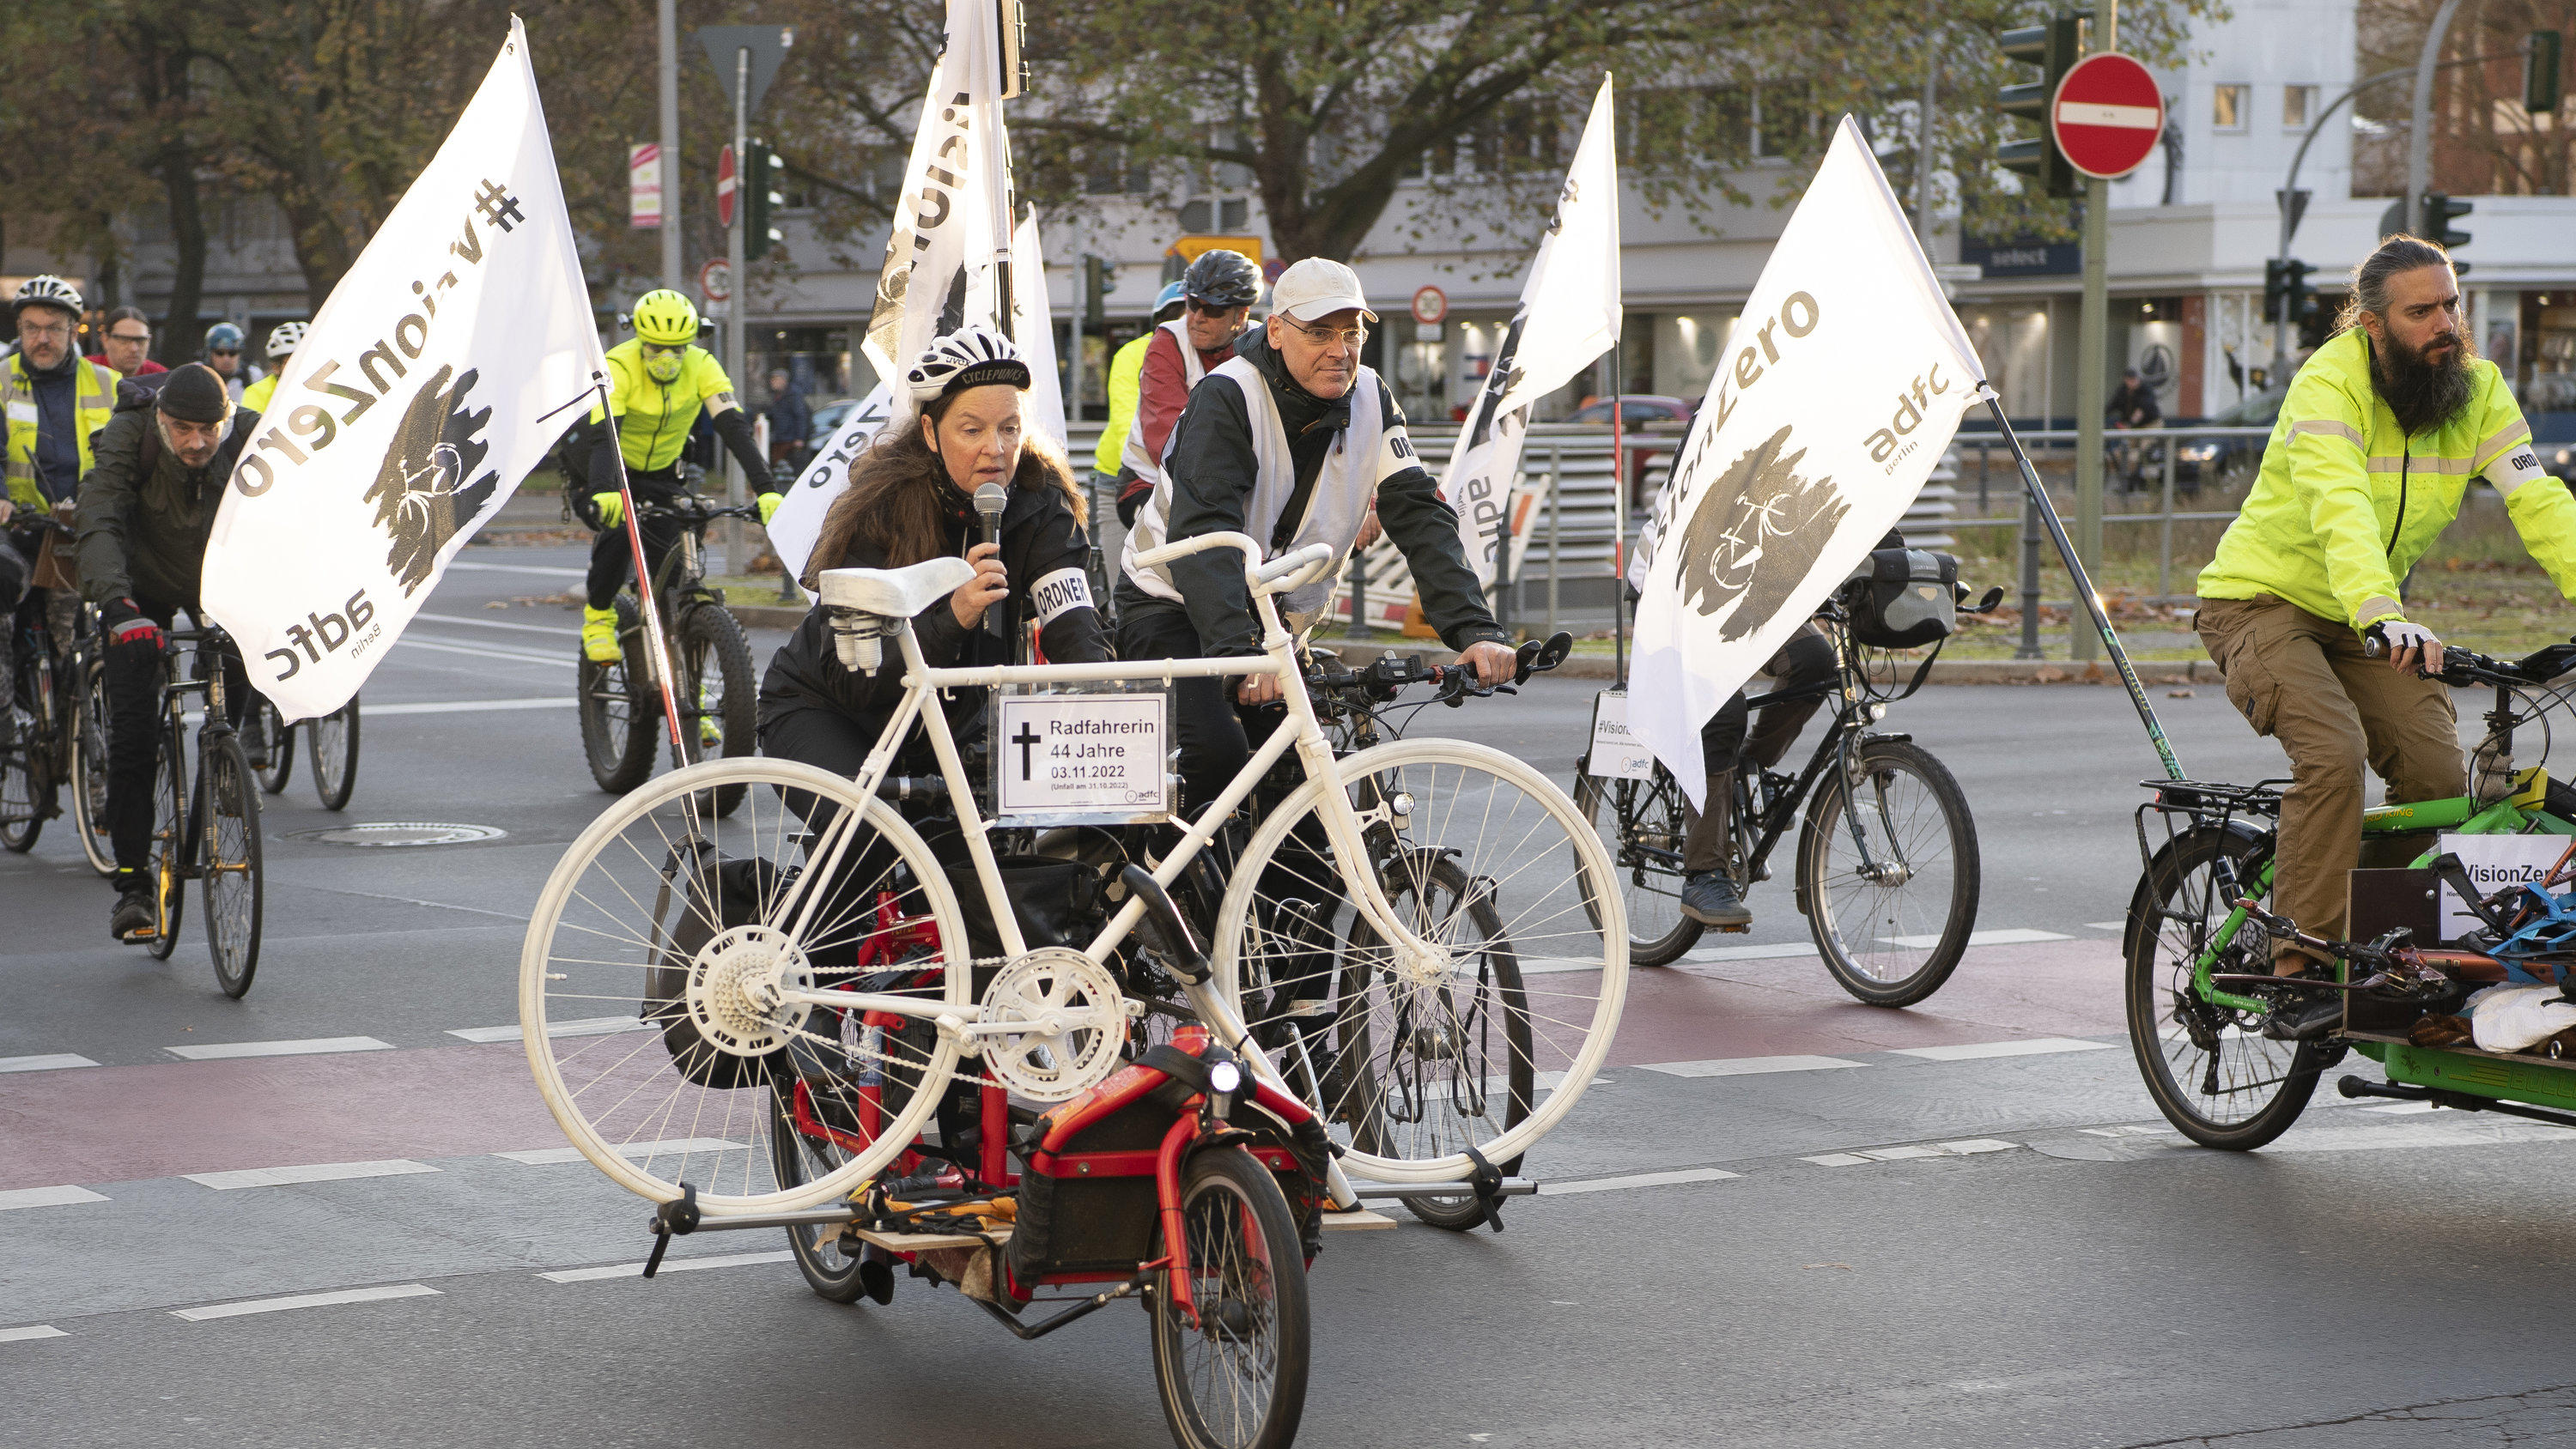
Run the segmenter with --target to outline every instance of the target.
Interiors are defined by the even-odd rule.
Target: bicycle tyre
[[[2270,853],[2270,839],[2249,831],[2201,827],[2179,835],[2156,854],[2133,895],[2124,936],[2124,998],[2133,1051],[2150,1095],[2168,1121],[2202,1147],[2238,1151],[2256,1150],[2281,1136],[2303,1114],[2322,1072],[2340,1051],[2314,1042],[2289,1044],[2262,1037],[2246,1015],[2197,1000],[2190,988],[2194,965],[2213,927],[2230,912],[2216,898],[2214,865],[2227,858],[2241,884],[2255,881]],[[2261,926],[2248,922],[2219,957],[2218,971],[2261,973],[2269,970],[2270,938]]]
[[[284,722],[276,707],[262,694],[256,697],[252,707],[261,717],[263,736],[269,749],[269,765],[256,769],[262,791],[272,796],[281,793],[291,781],[294,763],[294,726]]]
[[[1622,826],[1623,817],[1642,827],[1636,834],[1670,837],[1659,845],[1677,854],[1688,828],[1679,813],[1678,789],[1659,764],[1651,781],[1607,779],[1586,773],[1587,757],[1577,762],[1577,783],[1573,796],[1578,810],[1593,823],[1620,874],[1629,924],[1630,965],[1661,968],[1680,958],[1699,942],[1707,927],[1679,911],[1680,875],[1650,866],[1642,855],[1634,857]]]
[[[58,791],[40,751],[44,748],[33,715],[15,703],[9,707],[14,729],[13,743],[0,752],[0,847],[21,855],[31,850],[58,801]]]
[[[359,753],[360,731],[360,707],[356,693],[333,713],[303,722],[315,789],[321,807],[335,813],[347,807],[353,791]]]
[[[675,768],[708,758],[704,730],[711,716],[719,732],[719,758],[737,758],[757,753],[757,682],[749,643],[738,620],[721,604],[702,602],[687,608],[680,618],[678,631],[679,657],[674,663],[681,705],[681,734],[673,749]],[[741,791],[717,797],[719,814],[728,814],[740,803]]]
[[[1151,1291],[1153,1356],[1159,1393],[1167,1424],[1179,1449],[1284,1449],[1293,1442],[1302,1414],[1310,1368],[1311,1336],[1307,1274],[1292,1212],[1272,1174],[1239,1145],[1199,1152],[1183,1167],[1179,1214],[1188,1242],[1175,1248],[1157,1231],[1157,1258],[1186,1253],[1199,1323],[1192,1325],[1171,1298],[1169,1269],[1159,1271]]]
[[[633,790],[651,776],[657,733],[661,727],[659,704],[644,683],[644,671],[635,666],[636,651],[643,643],[637,605],[623,593],[614,601],[622,658],[605,664],[591,661],[585,652],[577,652],[577,714],[585,753],[593,778],[601,790],[619,795]]]
[[[1422,868],[1390,872],[1383,886],[1392,904],[1410,909],[1419,935],[1430,902],[1445,894],[1453,910],[1463,902],[1474,933],[1499,946],[1482,954],[1492,973],[1491,990],[1478,989],[1475,1001],[1463,1009],[1444,1001],[1446,1021],[1436,1022],[1435,1053],[1457,1041],[1484,1033],[1498,1011],[1504,1037],[1503,1128],[1507,1130],[1525,1120],[1534,1092],[1533,1048],[1528,1001],[1518,964],[1491,894],[1477,889],[1453,860],[1442,858]],[[1418,1046],[1429,1027],[1395,1030],[1396,1022],[1373,1034],[1368,1013],[1341,1014],[1334,1086],[1341,1100],[1329,1103],[1328,1110],[1355,1110],[1351,1140],[1363,1151],[1387,1158],[1419,1155],[1403,1151],[1385,1109],[1392,1094],[1375,1090],[1361,1078],[1376,1067],[1373,1036],[1388,1036]],[[1376,932],[1355,913],[1344,958],[1343,1003],[1369,998]],[[1455,1231],[1470,1230],[1486,1221],[1486,1210],[1474,1198],[1404,1198],[1406,1209],[1426,1224]],[[1490,1097],[1497,1087],[1492,1072],[1478,1071],[1468,1092],[1470,1101]],[[1398,1080],[1407,1075],[1394,1048],[1386,1065]],[[1484,1116],[1484,1110],[1466,1110],[1470,1121]],[[1500,1170],[1511,1174],[1518,1164],[1505,1162]],[[1417,1103],[1417,1120],[1429,1114]]]
[[[186,877],[194,856],[194,837],[188,829],[186,803],[190,800],[185,781],[185,741],[172,716],[166,715],[160,722],[160,759],[156,762],[153,836],[146,870],[156,884],[160,909],[157,933],[147,947],[156,959],[168,960],[175,950],[184,912]]]
[[[609,806],[570,846],[546,881],[523,944],[519,997],[523,1041],[541,1097],[574,1146],[614,1182],[654,1201],[674,1201],[689,1181],[703,1210],[716,1215],[796,1209],[843,1196],[910,1146],[957,1073],[957,1044],[931,1031],[915,1057],[896,1057],[919,1039],[888,1033],[865,1046],[911,1089],[874,1138],[802,1183],[781,1182],[768,1148],[780,1074],[828,1075],[827,1090],[855,1094],[865,1079],[843,1080],[854,1025],[843,1012],[834,1037],[809,1029],[798,1008],[760,1008],[746,992],[750,970],[729,973],[718,939],[743,939],[724,925],[725,901],[683,888],[674,904],[669,888],[696,865],[785,866],[809,830],[789,800],[856,813],[868,839],[853,873],[884,862],[868,880],[832,887],[830,914],[781,933],[796,953],[842,944],[868,941],[875,908],[846,903],[891,891],[888,913],[905,930],[925,921],[943,951],[904,969],[938,973],[938,982],[915,992],[955,1015],[972,1016],[970,971],[937,967],[968,940],[962,914],[938,858],[890,804],[858,793],[852,780],[788,760],[751,758],[708,762],[664,775]],[[804,876],[773,868],[758,883],[756,904],[765,922]],[[809,959],[816,982],[856,980],[866,969]],[[746,807],[727,819],[713,814],[714,792],[743,786]],[[682,974],[675,999],[655,1002],[664,971]],[[733,1033],[738,1048],[709,1046],[699,1026]],[[669,929],[692,926],[707,938],[693,948]]]
[[[1856,749],[1859,773],[1878,787],[1858,813],[1874,857],[1892,846],[1910,868],[1906,878],[1889,886],[1836,866],[1837,853],[1850,846],[1852,816],[1843,806],[1847,782],[1839,768],[1829,768],[1819,779],[1800,835],[1798,876],[1800,903],[1828,972],[1850,995],[1867,1004],[1893,1008],[1914,1005],[1935,993],[1958,966],[1974,927],[1981,887],[1981,869],[1974,823],[1964,794],[1946,767],[1912,742],[1880,739],[1862,742]],[[1900,807],[1890,799],[1900,776],[1915,780],[1933,812],[1927,817],[1919,800]],[[1933,871],[1935,847],[1946,850],[1947,871]],[[1928,890],[1917,884],[1934,875]]]
[[[1487,1141],[1470,1144],[1492,1163],[1518,1158],[1569,1112],[1606,1058],[1624,1003],[1628,964],[1626,916],[1610,861],[1593,828],[1559,787],[1524,760],[1455,738],[1392,741],[1343,758],[1335,781],[1308,781],[1268,814],[1237,861],[1218,910],[1213,939],[1212,1001],[1238,1020],[1214,1024],[1229,1042],[1263,1030],[1269,1023],[1243,1020],[1246,982],[1284,996],[1267,965],[1283,890],[1352,910],[1343,888],[1355,875],[1338,864],[1338,847],[1315,852],[1323,788],[1409,796],[1405,838],[1415,853],[1457,852],[1467,877],[1493,880],[1522,974],[1548,977],[1531,1009],[1533,1068],[1545,1083],[1523,1120]],[[1351,1148],[1341,1156],[1345,1167],[1378,1181],[1401,1183],[1458,1182],[1474,1168],[1463,1150],[1428,1159],[1396,1159]],[[1268,1081],[1307,1100],[1253,1037],[1245,1043]],[[1475,832],[1463,845],[1449,838],[1452,826]],[[1513,858],[1493,861],[1493,842]]]
[[[824,1226],[799,1224],[785,1228],[791,1252],[802,1276],[816,1295],[833,1303],[852,1304],[872,1295],[870,1286],[865,1257],[845,1251],[839,1244],[844,1240],[836,1227],[827,1238]],[[830,1169],[830,1163],[815,1163],[811,1142],[797,1127],[788,1111],[773,1111],[771,1122],[771,1154],[781,1184],[798,1185]],[[890,1287],[890,1271],[881,1276],[880,1283]]]
[[[101,878],[114,876],[113,841],[107,829],[106,786],[109,770],[107,729],[110,716],[105,695],[103,662],[87,661],[82,670],[82,687],[74,704],[74,736],[71,765],[73,813],[85,857]]]
[[[258,962],[263,905],[259,793],[247,756],[235,735],[210,734],[201,741],[199,772],[201,814],[197,831],[202,856],[198,871],[208,942],[219,985],[228,997],[239,1000],[250,988]]]

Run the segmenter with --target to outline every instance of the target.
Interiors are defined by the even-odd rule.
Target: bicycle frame
[[[1149,567],[1217,546],[1241,550],[1251,602],[1263,632],[1261,656],[936,669],[927,665],[907,620],[897,633],[905,666],[906,695],[854,780],[861,794],[873,796],[917,721],[932,745],[1005,957],[1024,956],[1027,943],[1009,903],[964,762],[944,710],[922,707],[931,693],[948,688],[1151,681],[1242,675],[1280,679],[1290,725],[1275,731],[1196,821],[1183,824],[1181,842],[1151,874],[1158,884],[1169,888],[1216,836],[1223,823],[1293,746],[1310,779],[1337,779],[1337,757],[1305,689],[1292,637],[1281,625],[1271,595],[1299,586],[1323,562],[1311,548],[1262,568],[1259,547],[1246,535],[1227,531],[1175,542],[1140,557]],[[1381,938],[1416,963],[1447,959],[1445,950],[1408,929],[1373,874],[1348,863],[1369,860],[1361,817],[1342,790],[1325,790],[1318,813],[1341,860],[1355,906]],[[779,989],[779,1002],[932,1019],[944,1035],[965,1040],[1024,1034],[1027,1024],[967,1022],[939,1003],[889,994]],[[1264,1080],[1287,1092],[1287,1082],[1231,1006],[1205,981],[1187,987],[1191,1003],[1227,1048],[1253,1063]],[[818,878],[831,878],[864,829],[858,811],[843,811],[808,851]],[[1145,915],[1146,900],[1132,895],[1082,953],[1103,964]],[[774,919],[764,923],[799,937],[810,927],[823,895],[813,892],[800,904],[792,927]]]

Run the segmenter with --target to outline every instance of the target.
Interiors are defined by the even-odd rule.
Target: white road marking
[[[196,1322],[295,1309],[440,1295],[439,1291],[418,1283],[391,1286],[343,1290],[222,1304],[171,1311],[173,1315],[188,1321]]]
[[[450,570],[485,572],[508,572],[567,578],[587,578],[587,570],[552,566],[512,565],[457,561],[446,566]]]
[[[0,1342],[12,1342],[67,1337],[66,1332],[48,1325],[35,1325],[0,1330]]]
[[[1864,1149],[1857,1154],[1874,1161],[1897,1161],[1939,1157],[1944,1155],[1939,1149],[1920,1145],[1906,1145],[1888,1148]]]
[[[63,1185],[0,1191],[0,1210],[5,1210],[109,1201],[104,1195],[74,1185]]]
[[[2403,1101],[2362,1108],[2362,1110],[2378,1114],[2395,1115],[2414,1115],[2432,1112],[2439,1109],[2436,1103],[2425,1101]]]
[[[2124,921],[2084,923],[2087,929],[2100,930],[2114,932],[2125,932],[2128,924]]]
[[[1968,946],[1990,946],[2052,942],[2074,939],[2063,934],[2024,928],[2000,928],[1991,930],[1972,932],[1967,939]],[[1943,938],[1938,934],[1880,938],[1884,943],[1910,949],[1928,949],[1938,945]]]
[[[1643,1064],[1642,1069],[1676,1077],[1693,1078],[1790,1072],[1863,1067],[1864,1063],[1823,1056],[1807,1055],[1784,1055],[1651,1064]]]
[[[227,1190],[439,1172],[439,1168],[415,1161],[398,1159],[374,1161],[235,1170],[181,1175],[186,1179],[216,1190]]]
[[[210,1060],[384,1050],[393,1050],[391,1044],[366,1036],[228,1043],[164,1047],[167,1052],[186,1060]]]
[[[1553,957],[1521,958],[1517,963],[1521,975],[1556,974],[1601,971],[1604,963],[1598,958],[1588,959]]]
[[[725,1139],[689,1138],[619,1145],[616,1150],[620,1156],[631,1158],[649,1158],[657,1156],[709,1154],[746,1150],[746,1144]],[[490,1154],[496,1157],[527,1165],[548,1165],[585,1160],[579,1148],[567,1147],[525,1150]]]
[[[1957,1061],[2110,1049],[2112,1044],[2069,1038],[2039,1038],[2020,1040],[1935,1046],[1894,1050],[1892,1054],[1905,1055],[1935,1061]]]
[[[575,707],[579,700],[570,696],[489,700],[443,701],[364,706],[364,715],[369,718],[393,715],[423,715]]]
[[[786,1262],[793,1260],[788,1250],[720,1256],[689,1258],[665,1258],[658,1271],[662,1273]],[[572,1283],[631,1277],[640,1277],[644,1263],[640,1262],[540,1273],[539,1278],[558,1283]]]
[[[1815,1165],[1827,1167],[1837,1167],[1868,1164],[1872,1159],[1852,1153],[1829,1153],[1819,1155],[1803,1157],[1799,1160]]]
[[[4,1058],[0,1058],[0,1074],[98,1066],[95,1061],[75,1054],[50,1054]]]
[[[579,639],[579,629],[524,624],[500,620],[422,612],[414,616],[418,620],[536,633],[561,638]]]
[[[1997,1139],[1986,1138],[1945,1142],[1938,1144],[1945,1151],[1958,1155],[1973,1155],[1997,1151],[2014,1150],[2017,1144]]]
[[[1703,963],[1748,960],[1784,959],[1816,956],[1816,948],[1811,944],[1784,944],[1711,947],[1701,947],[1685,954],[1682,960]]]
[[[483,646],[474,646],[431,639],[406,636],[395,640],[395,646],[453,653],[517,663],[532,663],[578,668],[578,661],[569,655],[558,656],[501,650]]]
[[[1736,1178],[1739,1174],[1706,1167],[1700,1168],[1642,1173],[1606,1178],[1560,1182],[1544,1182],[1537,1187],[1537,1196],[1566,1195],[1662,1185],[1715,1181]]]
[[[2128,1125],[2103,1128],[2083,1128],[2078,1130],[2087,1135],[2113,1138],[2135,1136],[2155,1136],[2178,1135],[2177,1131],[2168,1125],[2159,1123]]]
[[[621,1032],[652,1029],[657,1024],[629,1015],[549,1022],[546,1035],[551,1038],[614,1034]],[[446,1034],[477,1043],[518,1043],[524,1040],[523,1028],[517,1024],[511,1025],[448,1030]]]

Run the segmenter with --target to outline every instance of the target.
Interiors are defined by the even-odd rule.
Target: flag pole
[[[2051,537],[2071,577],[2077,598],[2087,611],[2132,700],[2168,778],[2178,781],[2186,778],[2138,676],[2074,547],[2028,456],[1995,397],[1990,391],[1986,399],[1989,411],[2016,458],[2027,495]]]
[[[644,629],[651,645],[647,660],[647,673],[659,687],[667,730],[678,758],[687,758],[672,685],[672,674],[647,565],[637,510],[616,430],[616,416],[611,410],[605,377],[595,371],[593,376],[603,417],[609,424],[603,443],[615,458],[626,529],[633,558],[633,569],[642,609]]]
[[[1624,426],[1622,396],[1624,385],[1624,359],[1622,346],[1615,340],[1611,349],[1613,394],[1612,401],[1613,444],[1612,457],[1613,532],[1610,553],[1612,588],[1615,687],[1624,691],[1627,683],[1625,637],[1625,593],[1627,588],[1624,564],[1626,471],[1624,461]]]

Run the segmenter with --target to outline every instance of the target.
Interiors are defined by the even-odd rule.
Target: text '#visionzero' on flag
[[[1774,654],[1904,514],[1941,458],[1966,407],[1986,395],[1983,371],[1865,140],[1847,115],[1734,326],[1687,441],[1639,542],[1643,566],[1627,722],[1697,805],[1705,795],[1701,726]]]
[[[204,559],[204,606],[239,644],[253,681],[289,721],[330,713],[356,692],[435,586],[446,565],[592,401],[605,365],[521,26],[514,18],[506,44],[449,136],[327,300],[283,373],[268,410],[228,483]]]

